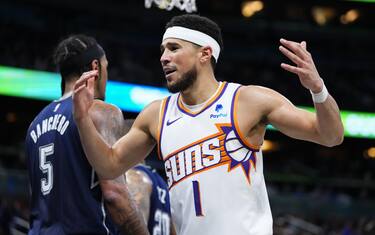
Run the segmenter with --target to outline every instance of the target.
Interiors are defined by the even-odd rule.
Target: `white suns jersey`
[[[263,173],[263,161],[260,146],[255,146],[247,143],[238,127],[236,116],[238,84],[221,82],[216,93],[199,111],[194,113],[188,110],[181,101],[177,93],[163,100],[160,113],[159,136],[158,140],[159,156],[164,162],[170,192],[172,216],[178,235],[194,235],[198,234],[211,235],[272,235],[272,218]]]

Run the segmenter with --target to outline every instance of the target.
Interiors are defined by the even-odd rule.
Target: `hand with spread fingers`
[[[314,93],[318,93],[322,90],[324,85],[322,80],[316,68],[313,60],[311,54],[307,51],[306,46],[305,40],[300,43],[283,39],[280,39],[280,43],[283,44],[279,46],[279,50],[287,57],[293,62],[295,63],[295,66],[284,63],[281,63],[281,67],[286,70],[293,73],[297,74],[301,82],[304,87],[310,90]]]
[[[83,73],[79,79],[75,83],[73,89],[73,115],[75,120],[77,121],[83,119],[83,118],[88,116],[88,112],[93,102],[94,96],[94,85],[96,76],[98,76],[98,70],[94,70],[87,72]]]

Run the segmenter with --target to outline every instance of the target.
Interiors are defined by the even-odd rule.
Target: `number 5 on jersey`
[[[41,192],[45,195],[49,194],[53,186],[53,166],[51,162],[46,159],[50,155],[54,154],[54,144],[53,143],[39,147],[39,167],[41,171],[45,174],[47,174],[47,178],[41,178]]]

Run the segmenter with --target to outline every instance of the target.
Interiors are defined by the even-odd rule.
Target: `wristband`
[[[312,98],[314,103],[324,103],[328,97],[329,94],[327,89],[325,85],[324,84],[323,82],[323,87],[322,91],[321,91],[318,93],[314,93],[310,90],[311,95],[312,93]]]

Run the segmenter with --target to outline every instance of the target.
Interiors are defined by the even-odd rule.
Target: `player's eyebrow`
[[[180,44],[179,44],[175,42],[167,42],[165,45],[161,44],[160,47],[160,51],[162,52],[164,51],[166,47],[180,47]]]

